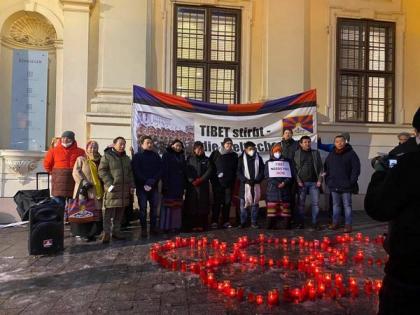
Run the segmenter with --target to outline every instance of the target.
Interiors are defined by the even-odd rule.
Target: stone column
[[[266,24],[265,52],[264,56],[265,62],[265,84],[266,96],[270,99],[300,92],[309,89],[309,4],[308,0],[283,1],[273,0],[266,0]]]
[[[95,0],[60,0],[63,5],[64,23],[63,49],[62,62],[63,79],[62,84],[62,100],[61,109],[57,107],[56,133],[60,134],[63,130],[73,130],[76,134],[76,139],[82,147],[85,145],[86,137],[87,88],[88,68],[88,51],[89,17],[90,7]],[[60,56],[58,51],[57,60],[58,65]]]

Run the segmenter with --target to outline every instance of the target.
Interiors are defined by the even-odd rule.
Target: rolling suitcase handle
[[[39,176],[42,175],[47,175],[47,178],[48,188],[46,189],[50,190],[50,174],[47,172],[37,172],[36,175],[36,190],[39,190]]]

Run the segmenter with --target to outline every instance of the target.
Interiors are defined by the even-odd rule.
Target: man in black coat
[[[225,138],[220,149],[213,151],[210,157],[214,167],[214,171],[211,180],[213,192],[213,198],[212,221],[211,228],[216,229],[218,227],[220,212],[222,207],[222,213],[223,227],[228,229],[232,227],[229,221],[229,216],[233,191],[236,175],[238,160],[238,156],[233,150],[233,142],[231,138]]]
[[[161,178],[162,168],[162,161],[159,155],[153,149],[153,142],[151,136],[142,136],[140,139],[141,147],[139,151],[133,156],[132,165],[136,187],[137,194],[140,210],[140,221],[142,228],[143,237],[146,231],[147,203],[149,203],[150,211],[150,233],[158,233],[157,221],[158,191],[158,183]]]
[[[397,314],[401,315],[418,313],[418,299],[420,295],[420,205],[419,190],[420,168],[420,107],[413,118],[413,125],[416,130],[416,135],[413,139],[417,145],[413,151],[405,154],[398,159],[398,163],[392,168],[385,170],[379,161],[375,165],[376,172],[372,176],[365,199],[365,209],[369,216],[376,220],[389,222],[388,234],[383,245],[389,256],[385,269],[385,275],[379,297],[379,314]]]
[[[345,215],[345,232],[351,232],[352,228],[352,194],[355,190],[357,186],[357,181],[360,174],[360,160],[350,144],[346,143],[345,138],[341,135],[335,136],[334,145],[334,149],[328,156],[325,161],[324,170],[326,174],[326,183],[332,195],[333,203],[333,221],[330,227],[332,229],[337,229],[339,226],[339,222],[341,211],[341,205],[343,203]]]

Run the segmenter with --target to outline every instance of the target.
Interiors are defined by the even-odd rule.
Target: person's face
[[[306,151],[309,151],[311,147],[311,140],[309,139],[303,139],[303,140],[300,145],[301,145],[301,148]]]
[[[182,147],[181,143],[177,142],[173,144],[172,147],[173,150],[178,153],[182,151]]]
[[[194,150],[194,154],[198,156],[200,156],[204,154],[204,150],[203,147],[199,146],[200,147],[196,147]]]
[[[153,141],[149,139],[145,139],[142,144],[142,149],[145,150],[152,150],[153,146]]]
[[[284,140],[288,140],[292,138],[293,135],[291,131],[289,130],[285,130],[284,134],[283,135]]]
[[[255,147],[249,147],[245,149],[246,154],[250,155],[251,156],[255,154]]]
[[[66,144],[71,144],[73,141],[71,138],[65,137],[61,137],[61,143]]]
[[[406,136],[406,135],[402,135],[397,139],[399,139],[399,143],[402,144],[406,142],[407,140],[408,142],[409,137]]]
[[[87,148],[87,150],[86,150],[89,155],[93,155],[97,153],[98,151],[98,145],[95,143],[91,143]]]
[[[344,138],[338,137],[336,138],[335,139],[334,144],[336,148],[340,150],[344,148],[346,143]]]
[[[224,142],[224,146],[223,144],[225,150],[228,151],[230,151],[232,149],[233,143],[229,141],[225,143]]]
[[[120,153],[125,151],[126,142],[122,139],[118,139],[118,141],[114,144],[114,148],[117,152],[121,152]]]

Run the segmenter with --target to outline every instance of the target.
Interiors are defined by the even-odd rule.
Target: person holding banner
[[[253,142],[249,141],[244,144],[244,150],[240,156],[238,162],[238,166],[237,175],[240,181],[240,205],[241,227],[242,229],[246,226],[248,214],[248,208],[251,208],[251,228],[258,228],[257,221],[261,191],[260,183],[264,178],[264,163],[261,157],[256,150],[256,146]]]
[[[304,229],[304,215],[306,196],[308,192],[311,196],[312,214],[312,227],[317,230],[321,229],[317,219],[319,211],[319,204],[320,188],[322,184],[323,165],[319,151],[311,149],[311,138],[308,136],[302,136],[299,142],[300,148],[295,152],[294,159],[294,163],[296,171],[296,178],[298,186],[298,206],[297,219],[298,227]]]
[[[132,165],[137,194],[140,210],[140,221],[142,229],[142,235],[143,237],[147,235],[147,205],[149,202],[150,228],[150,234],[156,234],[159,232],[157,224],[157,211],[159,195],[158,188],[158,184],[161,177],[162,169],[162,161],[158,153],[154,151],[154,145],[151,137],[147,135],[140,137],[140,144],[141,146],[138,152],[133,156]]]
[[[168,147],[162,157],[162,163],[163,167],[162,174],[162,193],[163,197],[160,218],[160,226],[161,230],[175,232],[181,230],[182,220],[182,214],[183,200],[186,178],[186,164],[184,152],[184,145],[180,140],[176,139]]]
[[[229,215],[234,185],[235,183],[238,160],[238,156],[233,150],[233,142],[231,138],[225,138],[221,148],[212,152],[210,159],[214,166],[214,172],[211,179],[213,194],[212,222],[211,227],[214,229],[218,228],[219,218],[221,207],[222,211],[223,228],[230,228],[232,227],[229,221]]]
[[[204,150],[204,144],[200,141],[196,141],[193,146],[193,151],[192,155],[188,157],[186,165],[187,185],[185,200],[185,226],[187,230],[191,229],[195,232],[203,232],[207,227],[210,202],[209,193],[210,195],[210,187],[209,180],[213,172],[213,165],[208,157],[206,157]]]
[[[277,221],[283,217],[285,222],[284,226],[288,228],[291,215],[290,205],[291,193],[291,189],[294,179],[294,172],[291,161],[282,156],[282,148],[280,143],[273,145],[271,151],[270,158],[265,165],[265,177],[267,180],[266,201],[267,205],[267,211],[266,228],[269,229],[277,228]]]

